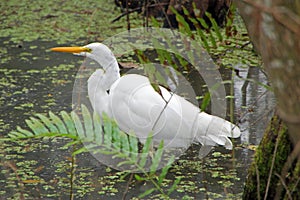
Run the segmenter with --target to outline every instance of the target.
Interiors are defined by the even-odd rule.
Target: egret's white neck
[[[103,89],[105,90],[109,90],[113,83],[120,78],[120,72],[118,64],[116,60],[115,61],[109,64],[109,66],[103,66],[104,72],[103,76],[102,77],[101,84]]]

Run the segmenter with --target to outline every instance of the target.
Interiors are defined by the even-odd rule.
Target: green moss
[[[273,199],[276,194],[276,190],[277,184],[279,180],[276,174],[281,174],[282,169],[285,163],[287,158],[292,150],[291,142],[290,142],[287,130],[287,128],[278,116],[274,116],[265,132],[264,136],[256,152],[254,161],[249,169],[249,175],[246,184],[243,199],[257,199],[260,194],[260,197],[264,197],[271,168],[273,169],[272,174],[268,191],[268,198]],[[278,143],[276,153],[275,149],[276,143]],[[276,157],[273,164],[273,155]],[[258,187],[260,192],[258,195]]]

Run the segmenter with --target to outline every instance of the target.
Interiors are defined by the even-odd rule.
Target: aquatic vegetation
[[[77,152],[76,159],[71,158],[74,152],[73,145],[64,146],[74,140],[48,137],[38,139],[20,140],[16,143],[11,143],[1,136],[0,143],[0,196],[8,199],[31,198],[69,198],[71,185],[73,198],[90,198],[121,199],[125,191],[134,198],[143,193],[152,192],[147,198],[162,199],[166,197],[162,193],[152,190],[153,186],[150,180],[160,181],[160,188],[167,194],[173,183],[175,185],[169,198],[196,199],[203,197],[229,199],[240,198],[242,189],[246,163],[237,162],[232,152],[224,151],[217,148],[212,152],[209,159],[201,159],[197,158],[199,146],[194,145],[177,161],[171,165],[163,179],[159,179],[159,172],[151,177],[140,175],[132,177],[124,172],[120,172],[100,164],[89,154],[81,150]],[[62,110],[71,111],[71,95],[74,78],[79,65],[78,58],[66,57],[67,62],[61,58],[55,58],[47,52],[48,47],[60,44],[76,45],[96,41],[100,41],[126,29],[126,22],[124,18],[107,26],[107,22],[120,14],[113,4],[103,0],[73,1],[12,1],[1,2],[0,29],[1,46],[0,88],[3,92],[0,97],[1,116],[0,121],[0,131],[2,135],[7,134],[10,130],[19,131],[14,126],[26,127],[25,119],[32,117],[37,113],[47,113],[51,110],[56,115]],[[214,27],[209,32],[202,30],[193,31],[183,28],[179,28],[182,32],[190,34],[206,48],[221,70],[226,71],[224,79],[228,85],[232,83],[232,77],[228,76],[235,67],[242,64],[242,68],[246,69],[250,66],[261,67],[261,61],[257,56],[249,39],[246,31],[238,15],[232,25],[232,35],[228,36],[225,29]],[[143,26],[142,17],[135,13],[130,15],[132,28]],[[132,54],[122,56],[119,61],[126,62],[135,62],[139,59]],[[246,152],[251,155],[244,146],[237,147],[238,154]],[[200,101],[209,101],[209,97],[201,96]],[[245,105],[242,110],[249,110]],[[151,25],[158,23],[153,21]],[[160,62],[159,58],[155,61]],[[105,21],[103,16],[105,12]]]

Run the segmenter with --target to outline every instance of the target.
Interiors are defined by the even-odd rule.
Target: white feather
[[[238,127],[231,123],[221,118],[200,111],[200,109],[181,97],[168,91],[164,88],[160,87],[162,96],[154,90],[149,81],[145,76],[134,74],[125,75],[120,77],[118,65],[116,59],[110,50],[105,45],[98,43],[93,43],[84,47],[91,48],[91,53],[85,53],[85,55],[99,63],[103,68],[95,71],[88,80],[88,95],[94,110],[101,115],[105,112],[116,120],[120,129],[126,132],[134,132],[141,142],[145,141],[149,133],[152,132],[154,143],[159,143],[162,139],[166,147],[187,147],[194,142],[209,146],[222,145],[228,149],[232,149],[232,143],[229,137],[235,138],[240,136],[240,131]]]

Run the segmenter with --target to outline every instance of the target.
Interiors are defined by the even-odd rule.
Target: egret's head
[[[105,45],[101,43],[93,43],[80,47],[59,47],[51,48],[52,51],[73,53],[74,55],[78,55],[87,57],[99,63],[99,65],[105,69],[107,69],[113,64],[117,62],[117,61],[111,50]]]

